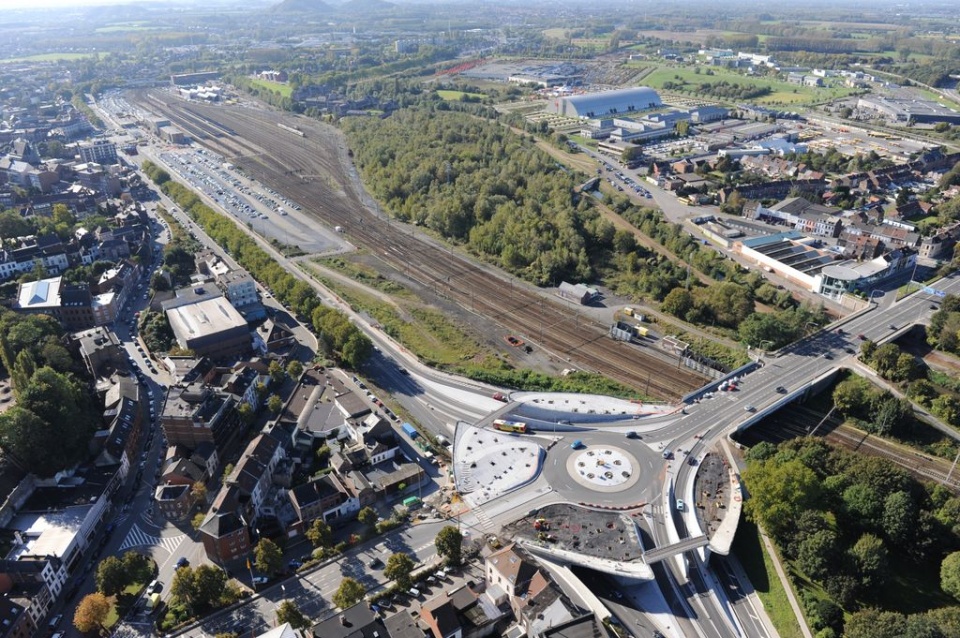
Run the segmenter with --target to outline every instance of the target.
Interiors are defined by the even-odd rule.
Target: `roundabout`
[[[636,459],[632,454],[620,448],[612,446],[599,446],[582,450],[568,456],[566,463],[567,470],[571,477],[586,488],[600,492],[619,492],[631,488],[638,482],[640,475]]]

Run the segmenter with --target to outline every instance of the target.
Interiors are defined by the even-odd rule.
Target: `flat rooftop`
[[[198,338],[202,336],[216,334],[238,328],[247,329],[247,323],[236,309],[224,297],[219,297],[167,310],[167,315],[174,333],[185,340]]]

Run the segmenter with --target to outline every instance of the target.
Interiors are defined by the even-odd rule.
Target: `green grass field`
[[[442,99],[446,101],[459,101],[465,96],[469,98],[482,99],[486,97],[484,94],[474,93],[452,90],[437,90],[436,93]]]
[[[270,81],[257,78],[254,78],[250,80],[252,86],[271,91],[280,93],[281,97],[291,97],[292,93],[292,87],[288,84]]]
[[[656,89],[662,89],[665,83],[683,81],[690,84],[709,83],[716,83],[724,80],[728,82],[751,87],[765,87],[770,89],[771,93],[765,96],[751,101],[763,104],[778,104],[787,105],[819,102],[852,94],[854,90],[843,87],[825,87],[821,88],[796,86],[774,78],[746,76],[719,68],[710,67],[714,75],[705,75],[705,69],[698,74],[691,68],[678,68],[664,67],[654,71],[644,78],[644,84]],[[712,95],[703,95],[707,99],[712,99]]]
[[[97,53],[47,53],[45,54],[40,54],[7,59],[0,61],[4,63],[19,62],[33,62],[56,61],[63,60],[70,61],[83,59],[95,56]]]

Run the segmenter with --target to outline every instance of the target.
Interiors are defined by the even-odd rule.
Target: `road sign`
[[[941,298],[946,296],[946,293],[944,292],[929,286],[925,286],[927,287],[922,288],[922,292]]]

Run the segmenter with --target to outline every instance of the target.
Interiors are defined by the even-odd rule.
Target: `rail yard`
[[[350,159],[346,144],[336,129],[315,121],[266,109],[188,104],[173,97],[138,92],[131,95],[132,101],[169,119],[203,145],[242,167],[246,173],[302,205],[304,212],[330,227],[341,227],[353,244],[368,249],[385,263],[425,287],[498,324],[511,332],[540,336],[540,346],[582,368],[599,373],[658,398],[675,399],[705,381],[702,376],[679,365],[677,359],[662,352],[630,347],[607,338],[607,327],[573,313],[568,305],[538,294],[496,272],[411,231],[410,227],[379,216],[367,208],[349,164]]]

